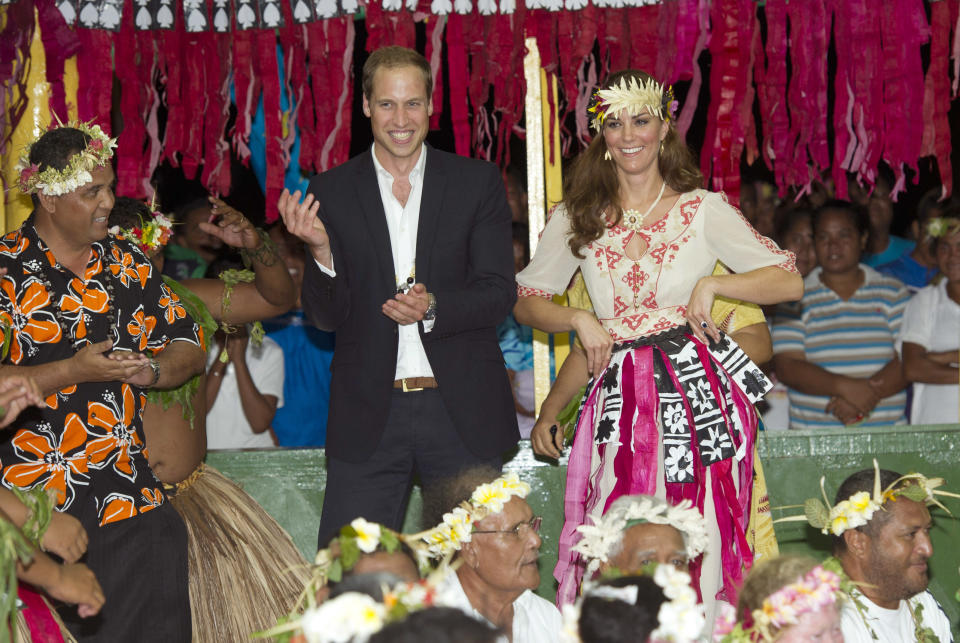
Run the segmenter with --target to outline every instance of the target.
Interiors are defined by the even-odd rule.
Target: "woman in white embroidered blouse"
[[[519,299],[514,312],[519,322],[550,332],[575,331],[586,351],[588,368],[594,378],[586,394],[569,463],[565,502],[566,514],[555,575],[560,581],[559,603],[574,599],[584,567],[570,547],[579,539],[575,529],[590,515],[597,517],[619,495],[646,493],[673,501],[690,498],[707,519],[712,539],[703,563],[702,591],[709,604],[717,590],[732,594],[752,556],[745,536],[750,509],[753,443],[757,424],[753,406],[770,384],[748,358],[717,329],[709,313],[716,295],[765,305],[800,298],[803,289],[792,255],[755,231],[723,195],[701,189],[703,178],[672,122],[676,107],[672,92],[645,73],[631,70],[613,74],[591,100],[590,117],[598,135],[575,161],[564,184],[565,198],[549,219],[531,264],[517,276]],[[596,314],[551,303],[550,295],[564,292],[576,269],[581,269]],[[737,274],[710,275],[719,259]],[[534,444],[554,443],[550,436],[533,435]]]

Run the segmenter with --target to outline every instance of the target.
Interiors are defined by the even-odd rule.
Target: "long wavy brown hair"
[[[572,163],[564,181],[564,204],[571,222],[570,250],[579,258],[583,258],[581,249],[601,236],[608,225],[605,213],[609,212],[615,217],[611,223],[619,222],[622,212],[619,191],[619,183],[614,162],[603,159],[607,149],[601,129],[587,147]],[[703,186],[703,176],[695,162],[692,154],[671,122],[658,159],[658,169],[663,179],[672,190],[681,194]],[[625,78],[633,78],[642,83],[653,77],[641,70],[624,70],[611,74],[600,88],[608,89]]]

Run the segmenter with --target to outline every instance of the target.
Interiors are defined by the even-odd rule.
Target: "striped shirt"
[[[865,277],[864,283],[849,300],[843,300],[820,280],[821,268],[816,268],[804,280],[804,295],[800,301],[778,307],[773,323],[773,349],[775,354],[787,352],[802,352],[808,361],[834,373],[860,378],[871,377],[897,355],[896,341],[905,307],[910,295],[903,283],[861,264]],[[840,428],[844,427],[836,417],[824,410],[829,401],[829,396],[810,395],[789,388],[790,429]],[[875,427],[904,422],[906,392],[902,391],[880,401],[876,407],[858,426]]]

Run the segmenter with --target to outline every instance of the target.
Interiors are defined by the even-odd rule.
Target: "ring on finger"
[[[705,321],[701,321],[700,323],[700,327],[703,329],[707,329],[708,327],[708,323]]]

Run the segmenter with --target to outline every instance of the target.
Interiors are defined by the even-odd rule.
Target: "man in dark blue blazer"
[[[358,516],[400,529],[414,471],[425,485],[449,477],[472,465],[502,465],[502,455],[519,440],[512,396],[495,328],[511,310],[516,297],[511,236],[511,213],[497,166],[440,151],[424,144],[431,113],[432,77],[428,62],[413,50],[389,46],[372,53],[363,69],[363,107],[375,135],[372,149],[311,180],[305,200],[285,192],[278,207],[289,230],[305,242],[308,254],[302,297],[306,317],[323,330],[336,331],[327,440],[327,484],[318,539],[321,547],[345,524]]]

